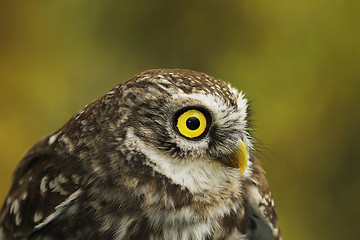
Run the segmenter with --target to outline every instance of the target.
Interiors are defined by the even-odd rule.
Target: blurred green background
[[[245,93],[253,102],[253,117],[256,137],[264,144],[262,162],[274,194],[284,239],[359,239],[360,165],[360,107],[360,1],[324,0],[307,0],[283,1],[277,0],[249,1],[167,1],[64,0],[59,1],[0,1],[0,202],[4,200],[10,185],[12,172],[24,153],[38,140],[57,129],[86,104],[104,94],[115,85],[146,69],[155,68],[187,68],[204,72],[230,82]]]

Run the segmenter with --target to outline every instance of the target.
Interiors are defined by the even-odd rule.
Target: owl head
[[[121,105],[126,107],[128,112],[126,122],[127,126],[126,137],[130,145],[138,146],[139,150],[158,164],[162,164],[165,160],[169,164],[179,165],[184,164],[191,166],[195,164],[214,165],[218,167],[235,168],[244,174],[247,164],[248,153],[252,148],[251,138],[248,131],[247,115],[248,103],[243,94],[224,82],[202,73],[186,70],[149,70],[134,77],[123,84],[118,86],[117,91],[121,92]]]
[[[177,69],[158,69],[145,71],[118,85],[103,97],[95,101],[85,108],[60,130],[61,134],[53,136],[58,137],[61,149],[70,149],[78,156],[85,165],[84,169],[90,169],[94,175],[99,174],[99,179],[116,179],[124,167],[139,165],[129,169],[134,169],[134,174],[139,174],[139,166],[150,166],[152,171],[163,175],[174,183],[199,192],[212,187],[216,183],[215,191],[231,186],[240,190],[241,186],[240,180],[250,176],[251,167],[250,154],[253,147],[248,125],[248,103],[243,94],[222,81],[202,73],[194,71]],[[71,136],[72,145],[67,144],[66,138],[62,137],[63,132],[66,136]],[[85,156],[92,156],[91,161]]]

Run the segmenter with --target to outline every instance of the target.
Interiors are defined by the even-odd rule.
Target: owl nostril
[[[195,130],[199,128],[200,124],[200,120],[196,117],[191,117],[186,120],[186,124],[187,128],[191,130]]]

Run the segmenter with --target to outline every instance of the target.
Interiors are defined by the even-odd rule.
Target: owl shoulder
[[[74,174],[74,166],[70,164],[71,160],[60,156],[55,152],[49,142],[51,138],[47,137],[33,146],[25,155],[15,170],[13,177],[13,182],[0,214],[0,222],[2,239],[25,238],[42,229],[61,215],[66,213],[81,194],[80,183],[82,175],[78,173]]]

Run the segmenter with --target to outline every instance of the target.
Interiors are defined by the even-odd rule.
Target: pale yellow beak
[[[237,168],[239,168],[241,173],[243,174],[245,171],[247,166],[248,156],[247,150],[243,141],[241,140],[239,140],[240,142],[238,147],[229,155],[220,160],[222,161],[222,163],[230,167]]]

